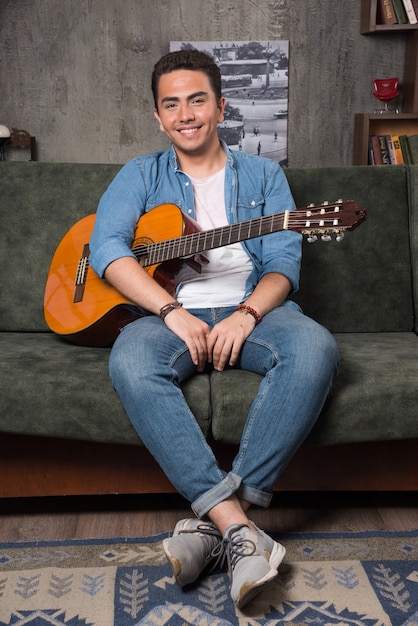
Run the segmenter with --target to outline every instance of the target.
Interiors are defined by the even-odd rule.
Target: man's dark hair
[[[222,96],[221,85],[221,76],[219,68],[212,58],[207,54],[197,50],[182,50],[165,54],[155,65],[152,75],[151,86],[154,99],[155,108],[158,109],[158,86],[160,77],[165,74],[181,69],[204,72],[208,77],[216,96],[218,103]]]

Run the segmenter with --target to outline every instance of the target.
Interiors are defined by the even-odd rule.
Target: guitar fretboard
[[[194,233],[177,238],[167,240],[145,246],[141,245],[133,248],[132,250],[142,265],[147,266],[182,257],[187,257],[202,252],[246,240],[258,237],[283,230],[288,217],[288,211],[283,213],[268,215],[234,224],[213,229]]]

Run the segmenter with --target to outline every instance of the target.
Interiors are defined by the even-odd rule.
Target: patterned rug
[[[225,626],[236,624],[241,626],[312,625],[418,625],[418,531],[386,532],[289,534],[276,537],[287,547],[287,555],[280,569],[278,578],[242,611],[235,610],[230,599],[227,573],[214,574],[203,579],[191,589],[182,590],[176,585],[162,550],[162,540],[166,535],[135,539],[83,540],[0,544],[0,626]]]

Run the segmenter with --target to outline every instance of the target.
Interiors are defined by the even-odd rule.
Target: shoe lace
[[[201,535],[208,548],[208,552],[211,552],[212,548],[212,537],[217,537],[221,542],[222,536],[218,530],[209,524],[202,523],[204,524],[200,524],[194,528],[184,528],[179,531],[179,535],[189,533],[193,533]]]
[[[197,533],[201,535],[207,546],[210,558],[214,560],[208,572],[228,569],[230,574],[239,560],[244,557],[253,555],[256,551],[256,543],[250,540],[237,533],[243,528],[249,528],[244,524],[237,526],[228,538],[221,535],[217,529],[210,525],[203,523],[194,528],[180,530],[178,534],[193,533]],[[214,537],[219,540],[214,547],[212,543]]]
[[[218,530],[213,526],[209,524],[202,523],[198,525],[194,528],[187,528],[179,530],[179,534],[194,533],[201,534],[203,539],[210,545],[210,537],[216,537],[221,539],[222,537]]]
[[[237,563],[244,557],[253,555],[256,551],[257,547],[255,542],[242,536],[239,532],[242,528],[248,529],[247,525],[243,524],[236,527],[229,538],[224,538],[223,540],[228,566],[229,571],[231,574]]]

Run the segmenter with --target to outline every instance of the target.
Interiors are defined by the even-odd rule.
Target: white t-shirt
[[[237,243],[203,252],[204,256],[209,260],[209,264],[203,265],[201,274],[196,273],[195,277],[181,285],[177,298],[187,308],[197,308],[231,306],[239,304],[244,297],[246,280],[252,269],[252,261],[240,243]],[[215,174],[203,179],[190,178],[192,183],[194,194],[196,220],[203,231],[228,225],[225,206],[224,191],[225,167]]]

